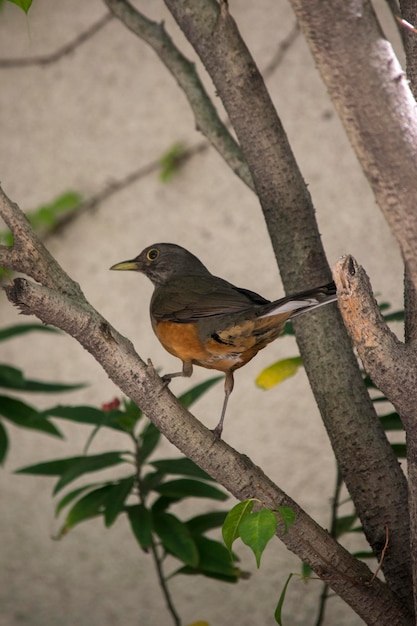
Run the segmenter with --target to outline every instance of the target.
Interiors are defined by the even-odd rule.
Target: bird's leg
[[[168,385],[172,379],[172,378],[179,377],[191,377],[191,376],[193,372],[193,366],[191,361],[183,361],[183,367],[182,371],[168,374],[166,374],[161,377],[165,385]]]
[[[233,371],[230,370],[226,372],[225,382],[224,386],[225,394],[220,420],[218,424],[213,431],[214,436],[219,439],[221,438],[223,428],[223,424],[229,397],[233,390],[234,384],[234,380]]]

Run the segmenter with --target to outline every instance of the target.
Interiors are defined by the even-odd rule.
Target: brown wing
[[[181,323],[189,323],[203,318],[239,312],[250,309],[256,306],[268,304],[269,301],[254,292],[236,287],[220,278],[213,276],[186,276],[172,279],[168,284],[156,288],[152,297],[150,309],[152,317],[158,321],[175,321]]]

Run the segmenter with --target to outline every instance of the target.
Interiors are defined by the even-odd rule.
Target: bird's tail
[[[337,296],[335,283],[332,282],[318,288],[309,290],[295,294],[291,296],[287,296],[271,303],[263,307],[263,311],[260,317],[262,318],[288,313],[287,319],[291,319],[308,311],[310,311],[324,305],[328,304],[337,300]]]

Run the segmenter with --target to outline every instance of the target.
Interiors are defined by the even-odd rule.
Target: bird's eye
[[[151,248],[147,253],[147,255],[146,256],[149,261],[155,261],[159,256],[159,250],[155,248]]]

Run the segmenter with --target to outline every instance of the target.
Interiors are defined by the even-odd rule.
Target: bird
[[[155,287],[150,302],[150,315],[152,328],[163,347],[170,353],[182,361],[182,371],[163,375],[162,379],[167,385],[174,377],[191,377],[194,365],[225,372],[224,398],[220,419],[213,432],[216,438],[221,438],[228,401],[234,386],[234,371],[248,363],[257,353],[281,334],[287,321],[301,314],[337,300],[336,288],[334,281],[317,288],[281,298],[272,302],[253,291],[238,287],[220,277],[214,276],[196,256],[184,248],[174,243],[156,243],[147,247],[135,258],[111,265],[111,270],[128,270],[140,272],[149,278]]]

